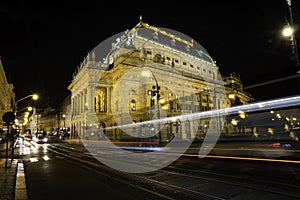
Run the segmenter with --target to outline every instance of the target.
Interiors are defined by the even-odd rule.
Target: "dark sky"
[[[221,0],[199,1],[185,1],[164,3],[148,1],[137,3],[127,1],[121,2],[113,1],[109,2],[95,1],[27,1],[13,0],[0,2],[0,23],[1,27],[0,42],[0,54],[3,66],[8,78],[14,85],[17,100],[34,92],[41,94],[41,101],[48,105],[55,107],[69,94],[67,87],[71,82],[73,72],[87,54],[101,42],[114,35],[134,27],[139,21],[139,16],[143,15],[143,21],[157,27],[173,29],[189,36],[205,48],[214,60],[216,61],[222,75],[225,76],[233,72],[240,76],[245,87],[267,81],[290,76],[295,74],[297,70],[295,63],[291,59],[291,51],[288,40],[281,36],[281,30],[289,18],[288,8],[285,0],[262,0],[240,1]],[[298,84],[295,78],[266,86],[262,86],[245,90],[258,99],[265,99],[298,93]],[[300,40],[300,0],[293,0],[292,7],[294,24],[297,30],[296,35],[297,41]]]

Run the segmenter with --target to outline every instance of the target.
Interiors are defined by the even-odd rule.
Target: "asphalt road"
[[[132,187],[113,180],[113,179],[85,168],[84,167],[69,161],[63,157],[47,151],[47,145],[36,145],[36,151],[30,150],[31,152],[23,158],[24,168],[26,172],[26,178],[28,194],[30,200],[65,199],[123,199],[121,200],[130,199],[154,199],[152,198],[159,199],[156,195],[154,197],[136,190]]]
[[[102,164],[97,161],[91,153],[87,151],[82,145],[67,142],[59,144],[47,144],[23,145],[16,149],[17,153],[24,163],[24,167],[26,179],[28,196],[30,200],[41,199],[159,199],[184,199],[190,195],[191,199],[229,199],[246,200],[255,198],[256,200],[263,199],[287,199],[292,200],[300,198],[300,185],[298,184],[300,179],[300,172],[299,163],[276,162],[246,159],[240,159],[216,158],[212,155],[204,159],[200,159],[196,156],[188,155],[182,157],[169,166],[163,169],[149,173],[141,174],[134,176],[118,176],[118,174],[100,167]],[[139,164],[132,160],[132,164]],[[109,159],[112,155],[107,155]]]

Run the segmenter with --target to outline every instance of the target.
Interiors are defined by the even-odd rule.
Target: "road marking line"
[[[15,191],[15,200],[28,200],[27,190],[26,185],[24,169],[24,167],[23,163],[18,163],[17,170],[16,182]]]

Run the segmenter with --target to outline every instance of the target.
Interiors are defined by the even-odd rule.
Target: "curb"
[[[15,200],[28,200],[27,190],[26,186],[25,175],[23,162],[21,161],[22,162],[18,162],[17,167],[16,183],[15,188]]]

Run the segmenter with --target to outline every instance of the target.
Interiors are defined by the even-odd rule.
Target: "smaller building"
[[[69,134],[70,130],[71,111],[70,110],[70,95],[68,95],[57,109],[51,107],[47,107],[37,111],[35,107],[30,118],[30,129],[32,133],[41,132],[51,133],[56,134],[65,133]]]
[[[255,100],[252,96],[252,95],[248,93],[243,90],[243,85],[240,76],[236,75],[235,73],[231,73],[229,76],[225,76],[223,79],[225,88],[226,89],[226,93],[228,97],[228,107],[230,107],[236,105],[242,105],[247,104],[254,101]]]

